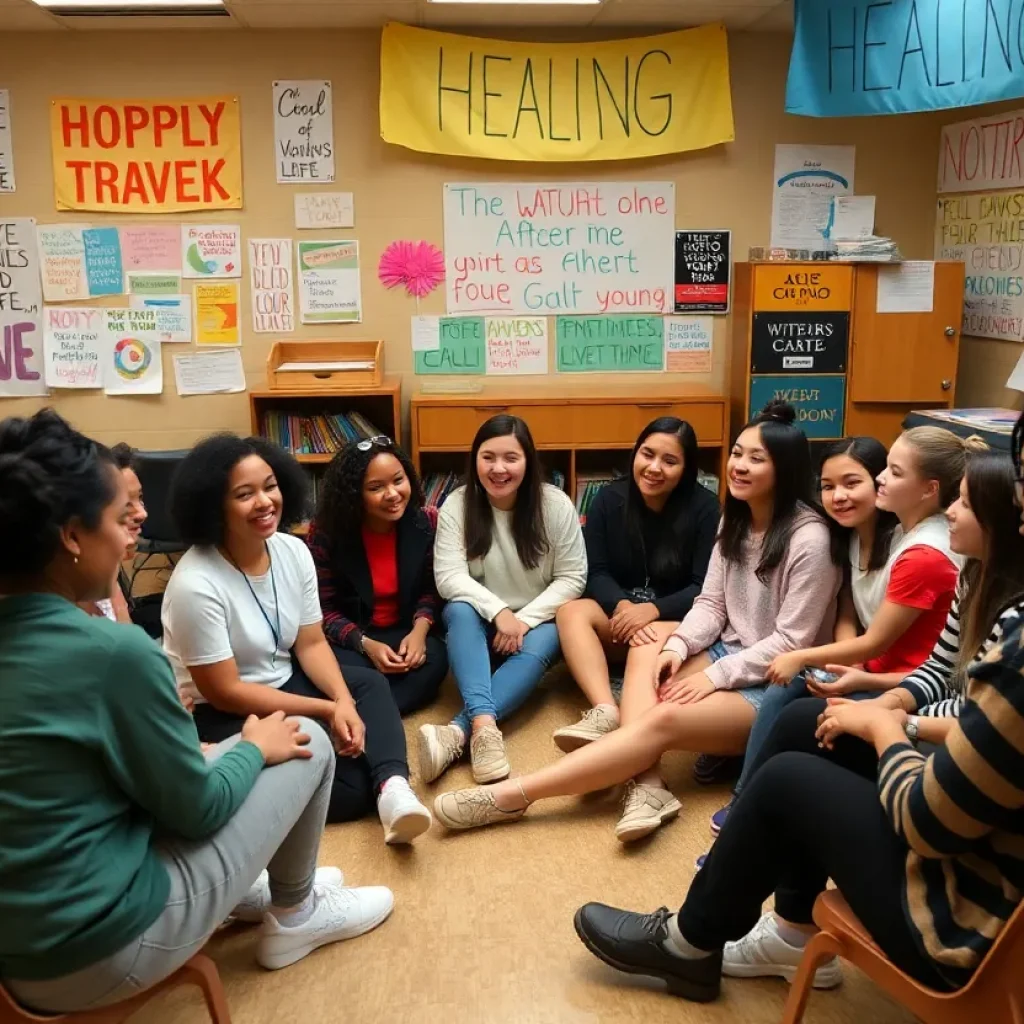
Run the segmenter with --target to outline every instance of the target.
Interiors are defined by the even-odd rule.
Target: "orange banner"
[[[780,263],[776,265],[757,265],[755,283],[754,307],[755,311],[811,311],[846,311],[851,309],[853,276],[852,267],[824,263]]]
[[[235,96],[217,96],[208,98],[151,100],[56,98],[51,101],[51,133],[57,210],[171,213],[187,211],[243,208],[239,104]]]

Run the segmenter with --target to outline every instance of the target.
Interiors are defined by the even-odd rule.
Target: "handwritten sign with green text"
[[[486,345],[484,317],[441,317],[438,322],[439,346],[432,350],[414,352],[414,373],[422,375],[432,375],[484,374],[486,370]]]
[[[595,372],[662,371],[664,361],[664,320],[657,316],[608,315],[587,317],[563,316],[556,319],[557,372]]]

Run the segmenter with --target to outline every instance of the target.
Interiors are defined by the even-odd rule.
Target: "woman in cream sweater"
[[[472,443],[466,485],[451,494],[439,513],[433,565],[439,595],[448,602],[443,614],[448,633],[449,662],[464,701],[464,710],[449,725],[423,725],[419,731],[420,770],[423,782],[433,781],[463,754],[469,737],[473,774],[478,784],[505,779],[511,773],[498,723],[518,708],[531,693],[560,651],[554,617],[561,605],[582,595],[588,574],[585,549],[576,511],[567,494],[543,481],[535,447],[526,422],[515,416],[497,415],[481,425]]]

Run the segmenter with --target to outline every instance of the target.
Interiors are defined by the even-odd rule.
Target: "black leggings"
[[[345,667],[344,672],[347,685],[366,728],[364,754],[354,758],[338,755],[335,760],[335,775],[326,821],[333,823],[360,819],[376,807],[377,792],[387,779],[394,776],[409,777],[404,728],[386,684],[378,672]],[[219,742],[239,732],[244,724],[244,717],[220,711],[208,704],[197,704],[194,716],[200,739],[205,742]],[[293,675],[281,688],[282,692],[319,699],[326,697],[309,679],[293,658]],[[317,720],[323,729],[329,733],[329,723]]]
[[[895,833],[880,803],[875,773],[878,762],[873,748],[848,736],[830,753],[819,750],[814,739],[815,723],[826,702],[803,698],[784,709],[763,748],[761,762],[737,800],[702,870],[695,877],[678,919],[684,937],[699,949],[716,950],[748,933],[760,917],[763,902],[774,892],[776,912],[783,918],[798,924],[812,924],[812,907],[830,877],[877,944],[898,967],[922,983],[945,992],[952,989],[920,945],[904,909],[906,845]]]
[[[347,676],[352,667],[372,671],[380,676],[389,688],[398,710],[403,717],[426,706],[435,700],[448,671],[447,645],[439,638],[431,634],[426,637],[426,660],[422,666],[408,672],[393,674],[379,673],[369,658],[351,649],[332,646],[337,660]],[[396,650],[409,630],[401,627],[383,628],[370,627],[365,633],[368,638],[382,642]]]

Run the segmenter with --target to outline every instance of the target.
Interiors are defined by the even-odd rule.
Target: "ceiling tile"
[[[787,0],[755,20],[749,27],[753,31],[771,32],[775,31],[792,33],[794,29],[794,7],[791,0]]]
[[[238,5],[232,0],[232,5],[246,25],[255,29],[274,28],[354,28],[379,27],[388,20],[403,20],[415,23],[417,17],[415,3],[400,6],[407,9],[406,15],[394,14],[395,4],[386,5],[363,3],[355,5],[318,2],[284,3],[279,0],[261,0]],[[382,6],[392,14],[382,13]]]

